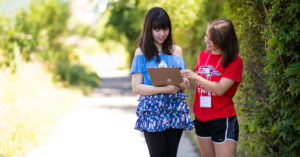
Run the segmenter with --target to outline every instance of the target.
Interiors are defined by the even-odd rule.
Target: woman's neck
[[[218,55],[222,54],[221,51],[222,50],[211,50],[211,53],[214,55]]]
[[[159,52],[160,53],[162,49],[162,44],[159,44],[155,42],[156,43],[154,43]]]

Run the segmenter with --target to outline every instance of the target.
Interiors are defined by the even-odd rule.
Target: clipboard
[[[159,68],[147,68],[147,71],[151,79],[153,85],[155,86],[159,86],[174,85],[179,86],[179,84],[183,82],[183,80],[182,76],[178,67],[163,67]]]

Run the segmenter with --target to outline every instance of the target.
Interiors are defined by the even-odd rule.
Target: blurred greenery
[[[17,53],[13,53],[16,46],[20,51],[20,55],[25,61],[38,60],[45,63],[43,64],[48,67],[49,71],[53,73],[54,80],[64,82],[64,86],[72,86],[81,89],[86,95],[94,87],[98,84],[100,79],[95,72],[92,72],[79,62],[79,59],[76,53],[74,53],[73,47],[67,46],[63,43],[67,38],[73,34],[67,28],[67,24],[70,14],[68,3],[52,0],[47,0],[45,1],[39,0],[31,2],[29,9],[22,9],[16,13],[14,19],[8,18],[4,15],[0,17],[1,26],[0,27],[1,32],[0,37],[1,38],[0,49],[1,56],[0,61],[0,68],[10,68],[13,72],[17,70],[15,59]]]

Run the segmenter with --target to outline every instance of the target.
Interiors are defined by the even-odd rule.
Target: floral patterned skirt
[[[187,95],[181,91],[174,94],[159,94],[147,96],[142,96],[138,99],[139,103],[137,109],[136,114],[138,117],[136,124],[135,129],[142,131],[155,132],[163,131],[169,128],[183,129],[186,131],[192,130],[194,127],[193,123],[189,115],[190,110],[188,106],[185,101]]]

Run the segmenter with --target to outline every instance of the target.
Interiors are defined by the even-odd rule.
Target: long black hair
[[[147,61],[150,60],[155,56],[157,57],[156,62],[159,62],[160,60],[159,56],[159,52],[156,46],[155,46],[153,37],[152,32],[153,29],[169,29],[169,34],[165,41],[163,42],[162,47],[162,53],[164,54],[171,55],[172,53],[173,46],[172,31],[171,22],[169,17],[166,11],[162,8],[158,7],[154,7],[147,12],[144,22],[143,29],[139,36],[137,41],[138,47],[140,47],[142,51],[145,56]]]
[[[225,67],[237,57],[239,53],[239,45],[237,37],[235,31],[234,27],[231,21],[227,19],[219,19],[212,21],[208,26],[208,34],[210,39],[213,43],[215,45],[222,50],[222,66]]]

